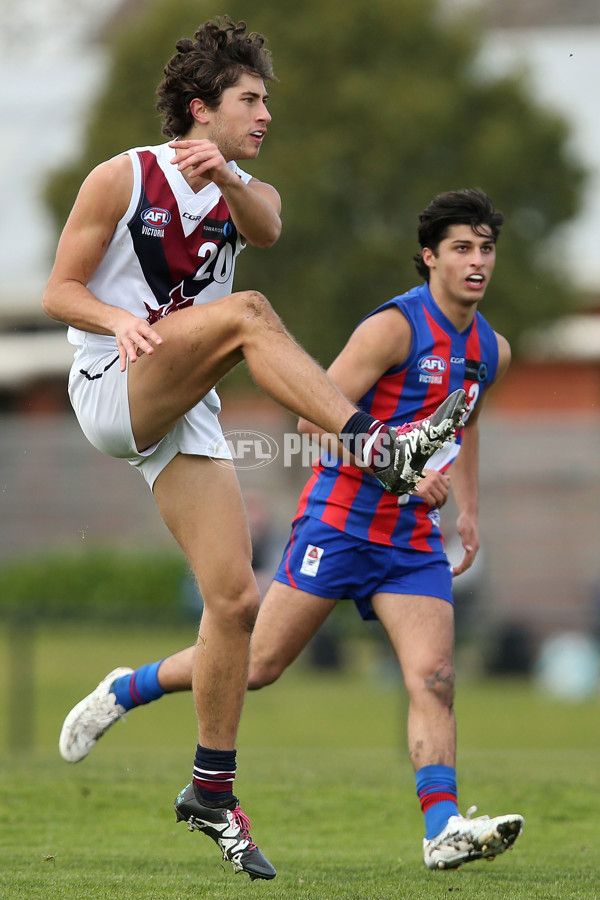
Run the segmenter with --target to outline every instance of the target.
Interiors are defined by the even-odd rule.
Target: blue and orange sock
[[[206,748],[198,744],[194,763],[193,782],[196,794],[212,804],[224,804],[233,799],[233,785],[236,769],[236,751],[221,750]]]
[[[163,660],[153,663],[144,665],[130,674],[117,678],[111,687],[111,692],[115,694],[117,702],[127,710],[131,710],[137,706],[149,703],[162,697],[166,692],[161,686],[158,680],[158,670]]]
[[[443,830],[451,816],[458,815],[456,775],[455,768],[443,765],[429,765],[423,767],[416,772],[415,776],[417,792],[425,819],[426,839],[429,840],[436,836]]]

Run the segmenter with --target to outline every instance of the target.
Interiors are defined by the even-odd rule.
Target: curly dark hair
[[[451,225],[462,224],[470,225],[476,235],[485,236],[490,233],[495,243],[500,233],[500,229],[504,222],[504,215],[495,208],[490,198],[481,189],[464,189],[444,193],[437,196],[420,215],[417,235],[421,250],[426,247],[432,250],[436,255],[440,243],[446,236]],[[422,252],[417,252],[412,259],[420,276],[429,282],[430,270],[423,260]]]
[[[164,71],[165,77],[157,90],[158,97],[157,108],[164,121],[162,132],[170,138],[175,138],[186,133],[194,123],[189,107],[193,98],[201,98],[210,109],[217,109],[220,103],[222,92],[236,83],[242,73],[246,72],[258,76],[265,81],[274,79],[270,52],[264,47],[265,39],[261,34],[255,33],[246,34],[246,23],[241,21],[236,24],[227,15],[205,23],[198,28],[193,39],[183,38],[176,43],[176,52],[166,65]]]

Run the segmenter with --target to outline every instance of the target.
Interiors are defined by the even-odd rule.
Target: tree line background
[[[495,274],[482,309],[491,324],[517,347],[518,335],[573,308],[579,298],[547,256],[548,239],[578,211],[586,173],[569,154],[567,122],[532,100],[519,73],[493,81],[475,63],[484,37],[484,25],[472,11],[460,17],[442,17],[438,0],[276,0],[229,0],[221,6],[196,0],[153,0],[116,19],[106,37],[110,66],[103,92],[91,100],[80,151],[75,161],[50,175],[45,194],[58,231],[62,228],[82,180],[97,163],[129,147],[165,141],[155,106],[156,88],[178,38],[191,35],[202,21],[226,13],[266,36],[278,80],[268,86],[273,120],[258,161],[241,163],[252,174],[275,185],[283,198],[283,233],[278,243],[268,251],[250,247],[239,256],[235,288],[255,288],[266,294],[296,337],[325,366],[339,352],[356,323],[373,307],[419,282],[412,262],[418,214],[439,192],[466,187],[482,187],[506,216]]]

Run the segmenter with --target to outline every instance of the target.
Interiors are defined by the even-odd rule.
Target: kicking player
[[[236,767],[236,737],[247,684],[250,639],[261,599],[252,570],[249,532],[237,479],[218,420],[220,401],[213,386],[243,358],[257,383],[281,405],[345,439],[353,456],[370,466],[386,489],[397,495],[415,486],[430,455],[457,430],[466,402],[460,388],[423,422],[393,429],[348,401],[321,368],[295,343],[266,299],[254,290],[231,294],[236,256],[247,243],[266,248],[277,242],[281,228],[278,191],[241,170],[235,161],[257,158],[270,122],[265,85],[274,75],[263,37],[226,18],[200,26],[192,39],[180,39],[157,93],[167,144],[132,149],[99,165],[84,181],[62,235],[43,300],[45,313],[69,326],[68,338],[77,349],[69,380],[69,395],[82,429],[94,446],[137,467],[151,488],[164,521],[184,551],[202,591],[205,605],[198,636],[204,651],[191,660],[198,735],[191,787],[183,793],[188,824],[213,838],[236,871],[246,871],[251,878],[273,879],[275,870],[250,837],[249,822],[232,790]]]

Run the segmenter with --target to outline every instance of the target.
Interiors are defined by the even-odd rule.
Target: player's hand
[[[480,546],[478,528],[476,519],[471,516],[461,514],[457,521],[457,531],[460,537],[464,551],[464,555],[462,561],[458,565],[454,566],[452,571],[453,577],[461,574],[472,566]]]
[[[130,363],[135,363],[138,357],[143,354],[153,355],[156,347],[163,343],[163,338],[143,319],[134,316],[123,310],[119,310],[120,314],[114,326],[114,331],[118,349],[120,362],[120,370],[125,372],[128,359]]]
[[[170,142],[169,146],[176,149],[177,153],[171,161],[181,172],[185,171],[188,177],[204,177],[221,185],[221,181],[234,177],[218,147],[212,142],[206,139],[180,140]]]
[[[450,479],[448,475],[433,469],[424,469],[424,477],[419,481],[416,495],[427,503],[431,507],[442,507],[448,500],[450,485]]]

